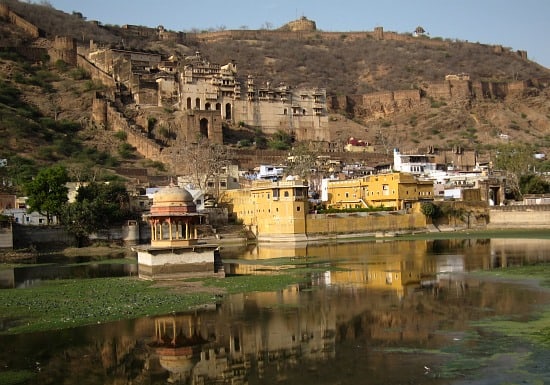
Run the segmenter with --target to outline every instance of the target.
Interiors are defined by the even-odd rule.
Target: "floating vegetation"
[[[12,334],[35,331],[52,330],[140,317],[185,311],[197,306],[214,303],[219,300],[219,296],[212,293],[211,287],[219,288],[219,292],[236,293],[244,292],[281,290],[289,285],[299,282],[303,277],[292,274],[277,274],[265,276],[237,276],[220,279],[212,278],[199,279],[203,284],[190,289],[181,291],[175,289],[187,281],[175,281],[161,287],[153,282],[139,280],[134,277],[78,279],[45,281],[40,285],[22,289],[10,289],[0,290],[0,314],[8,316],[12,321],[4,330],[0,330],[0,334]]]
[[[0,384],[7,385],[15,385],[25,383],[34,377],[35,375],[33,372],[24,370],[26,371],[0,371]]]
[[[45,281],[40,285],[22,289],[6,289],[0,291],[0,314],[9,315],[10,319],[18,319],[16,325],[4,330],[0,330],[1,334],[9,334],[43,330],[59,329],[124,319],[130,319],[142,316],[161,314],[186,310],[197,305],[215,302],[211,294],[203,292],[180,294],[170,292],[165,288],[153,288],[153,283],[125,277],[126,278],[114,278],[80,279]]]
[[[222,279],[212,278],[206,278],[203,282],[204,286],[209,286],[223,288],[230,294],[245,292],[272,291],[281,290],[302,280],[303,277],[291,274],[277,274],[275,275],[254,275],[227,277]]]

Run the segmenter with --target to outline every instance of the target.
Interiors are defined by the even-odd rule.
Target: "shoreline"
[[[453,228],[440,231],[396,232],[390,232],[351,234],[316,235],[303,240],[293,240],[289,238],[269,240],[254,240],[233,237],[204,239],[204,241],[217,244],[221,247],[243,247],[257,244],[262,245],[272,245],[294,243],[313,243],[311,244],[342,242],[392,241],[409,240],[427,240],[481,238],[517,238],[550,239],[550,228],[473,228],[469,229],[463,228]],[[25,249],[18,250],[8,249],[0,249],[0,264],[15,263],[34,263],[38,257],[46,255],[57,255],[69,258],[88,257],[111,258],[137,258],[137,254],[131,250],[131,246],[113,244],[109,245],[102,244],[82,247],[68,247],[63,249],[42,251]]]

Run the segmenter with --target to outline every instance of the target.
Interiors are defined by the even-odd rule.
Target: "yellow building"
[[[343,208],[351,208],[384,207],[399,209],[411,208],[413,203],[424,200],[433,200],[434,196],[434,190],[433,181],[417,180],[413,175],[404,173],[389,173],[383,174],[371,175],[355,179],[333,181],[329,180],[326,187],[327,191],[327,199],[326,203],[328,207]]]
[[[308,208],[308,186],[307,182],[300,180],[274,182],[268,181],[255,181],[250,188],[234,190],[227,190],[220,199],[229,205],[229,210],[239,220],[258,236],[259,240],[263,238],[271,240],[276,239],[306,240],[306,216]]]

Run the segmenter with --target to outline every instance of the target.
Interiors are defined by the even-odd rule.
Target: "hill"
[[[1,151],[0,158],[17,156],[40,163],[75,160],[82,153],[99,168],[136,165],[162,174],[162,167],[148,162],[132,152],[116,134],[95,129],[88,124],[92,97],[101,87],[76,69],[30,61],[14,54],[13,47],[29,47],[58,35],[75,37],[81,50],[88,49],[90,40],[111,47],[142,50],[183,57],[199,51],[212,62],[223,64],[234,61],[242,78],[251,73],[259,83],[285,84],[293,86],[325,87],[330,100],[330,127],[333,137],[343,142],[352,135],[374,144],[377,152],[388,153],[394,146],[406,151],[414,151],[430,146],[475,148],[488,159],[499,144],[510,142],[532,144],[533,151],[547,153],[550,148],[550,97],[548,85],[550,70],[528,60],[525,52],[513,52],[505,47],[423,36],[401,35],[380,30],[348,33],[326,32],[316,30],[293,32],[284,28],[268,31],[170,32],[170,39],[160,39],[156,28],[140,27],[132,28],[106,25],[85,19],[80,13],[67,14],[46,5],[24,3],[14,0],[4,0],[5,4],[38,28],[40,36],[34,37],[4,20],[0,20],[3,50],[0,60],[2,93],[0,130],[9,138],[9,145]],[[434,97],[433,89],[444,81],[446,75],[467,73],[472,84],[509,85],[523,84],[520,92],[486,95],[473,92],[468,97],[454,98]],[[365,101],[404,90],[419,90],[420,99],[415,103],[379,102],[364,105]],[[235,144],[238,137],[226,137],[227,145]],[[78,144],[67,145],[68,138],[78,140]],[[8,124],[11,119],[19,123]]]

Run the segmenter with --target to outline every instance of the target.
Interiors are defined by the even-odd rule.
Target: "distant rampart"
[[[196,33],[190,32],[184,34],[184,39],[194,41],[208,42],[228,39],[237,40],[269,39],[274,38],[287,40],[291,39],[308,40],[322,39],[327,40],[352,40],[365,39],[408,42],[416,42],[420,41],[427,46],[436,47],[443,47],[453,43],[451,40],[446,40],[438,38],[430,38],[426,36],[420,37],[405,33],[400,33],[389,31],[384,31],[383,27],[377,27],[372,31],[330,32],[323,31],[306,28],[302,30],[291,31],[287,29],[267,30],[269,29],[255,30],[230,30],[207,32],[200,32]],[[523,50],[514,52],[499,45],[487,45],[487,49],[500,54],[509,54],[516,55],[527,61],[527,52]]]
[[[531,79],[523,81],[482,81],[460,80],[447,80],[440,82],[426,82],[420,89],[412,90],[382,91],[359,95],[335,96],[327,98],[327,106],[330,111],[344,111],[360,117],[379,118],[387,116],[398,111],[404,111],[419,105],[425,99],[462,103],[474,99],[504,99],[510,97],[522,96],[530,87],[544,88],[550,85],[549,79]]]
[[[148,135],[137,127],[131,126],[122,113],[118,111],[111,101],[97,93],[93,101],[92,116],[94,123],[102,126],[112,131],[122,131],[126,133],[126,141],[135,148],[142,155],[154,161],[163,161],[162,156],[163,147],[151,139],[146,136]]]
[[[116,87],[116,83],[112,76],[102,70],[89,61],[82,55],[78,54],[77,57],[77,63],[78,67],[82,68],[91,75],[92,79],[99,80],[108,88],[113,91],[114,91]]]
[[[7,4],[2,3],[0,6],[0,17],[7,19],[11,23],[24,30],[28,34],[36,38],[40,37],[41,35],[39,28],[15,13],[9,8]]]
[[[145,157],[155,161],[161,161],[162,146],[158,144],[146,136],[148,135],[137,128],[131,127],[127,120],[111,103],[107,102],[106,111],[106,127],[113,131],[124,131],[127,135],[126,141],[131,145],[135,147],[137,151]]]

